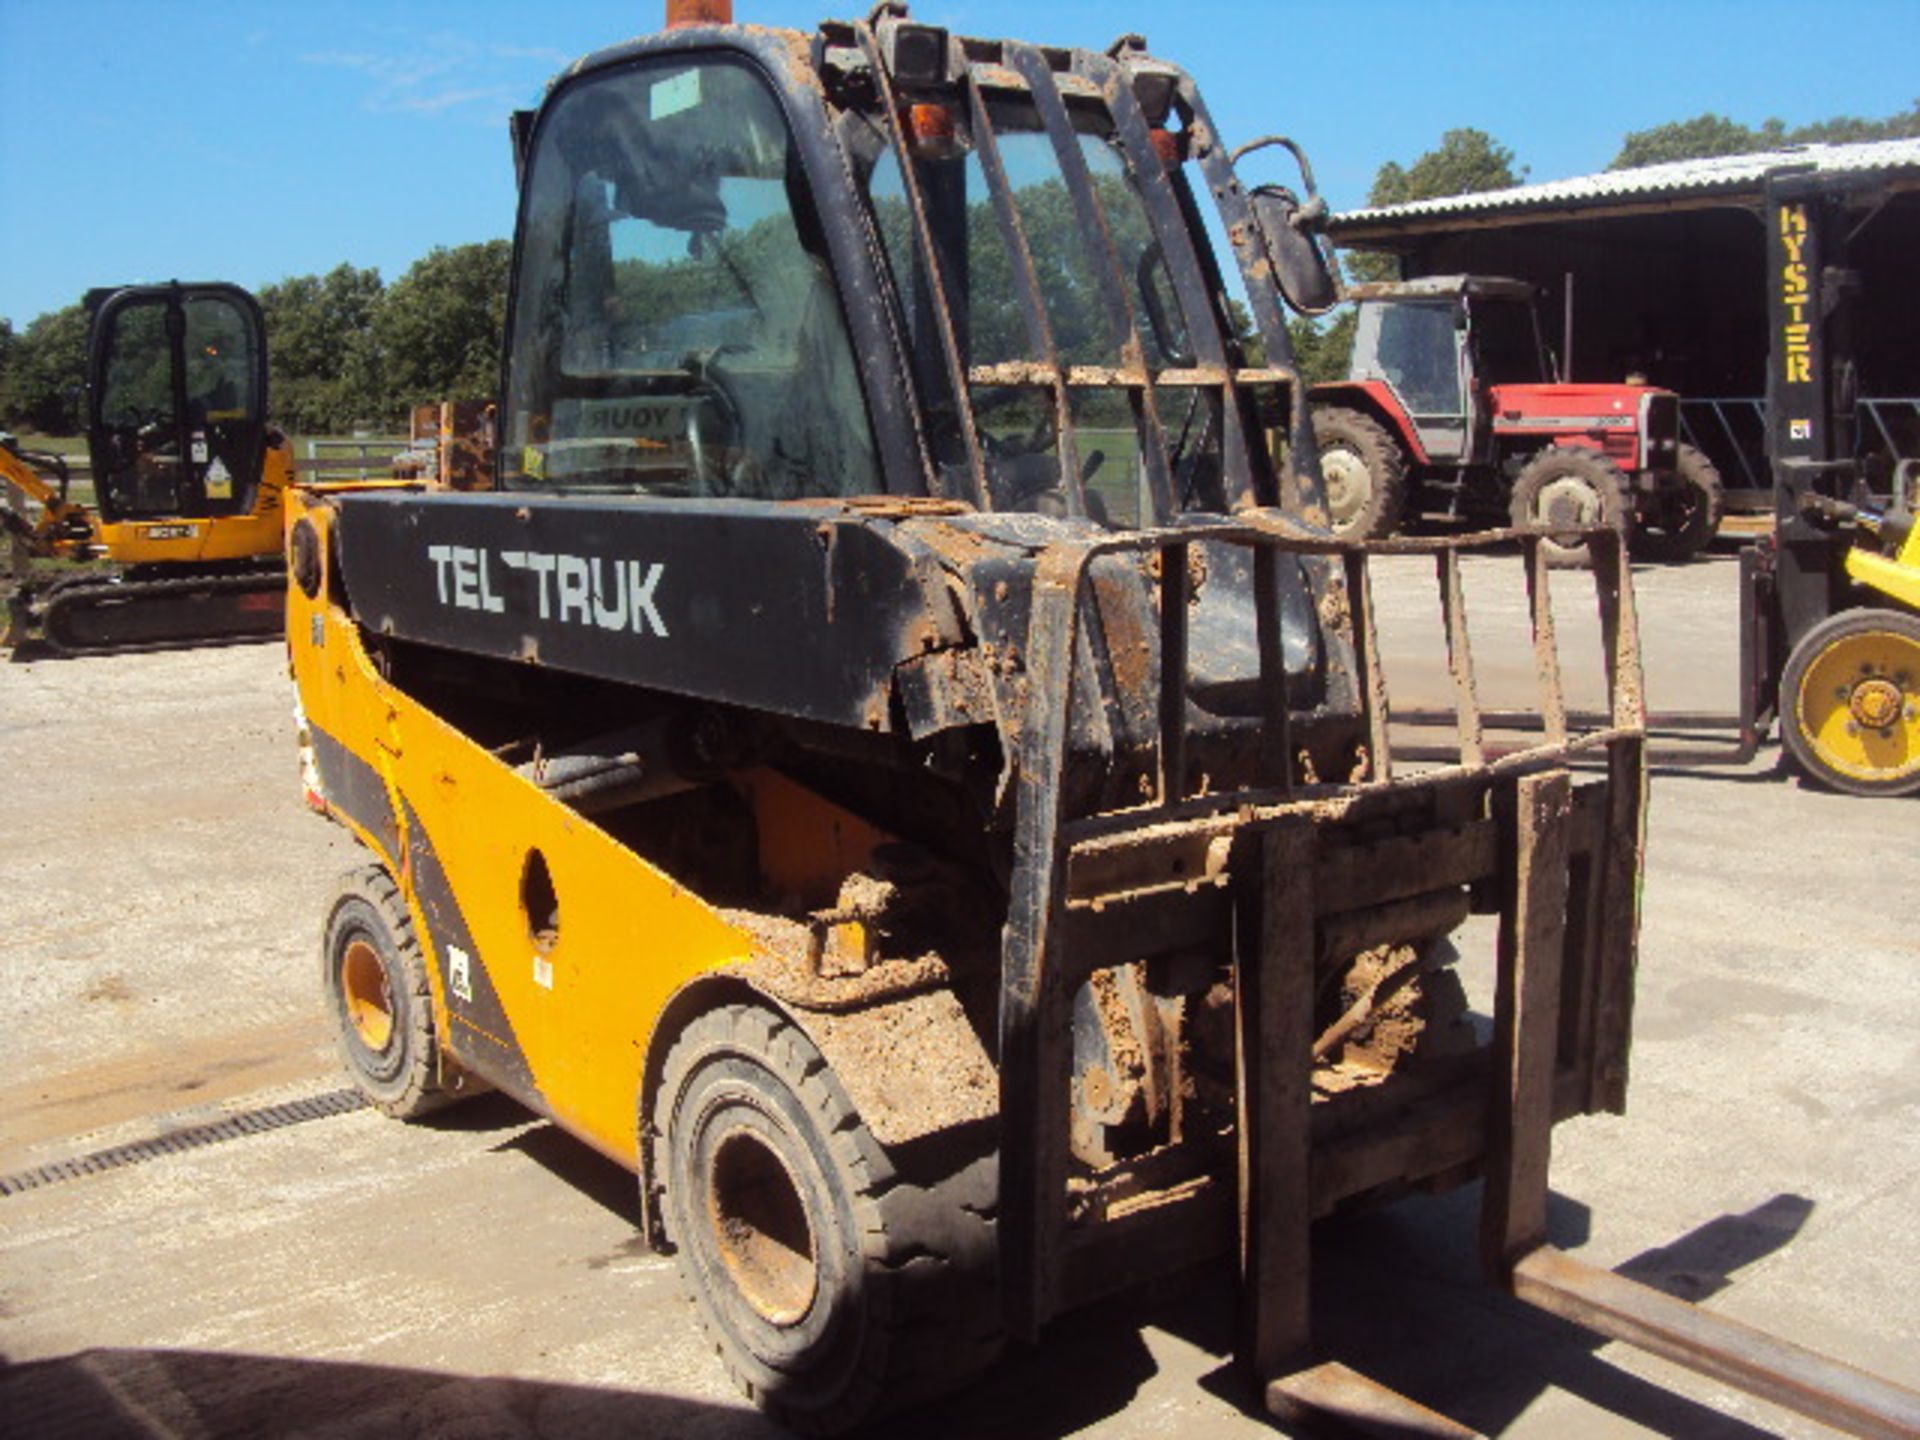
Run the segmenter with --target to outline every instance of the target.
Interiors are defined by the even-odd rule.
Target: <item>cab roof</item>
[[[1463,296],[1523,300],[1533,300],[1538,290],[1532,283],[1513,278],[1457,274],[1424,277],[1400,282],[1373,282],[1347,286],[1344,297],[1357,301],[1451,299]]]

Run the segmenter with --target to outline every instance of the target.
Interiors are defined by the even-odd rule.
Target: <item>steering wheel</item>
[[[1008,385],[982,387],[972,391],[970,397],[976,422],[976,429],[986,450],[994,459],[1013,459],[1042,453],[1054,447],[1058,432],[1057,413],[1048,396],[1033,387]],[[990,431],[983,423],[988,416],[1030,397],[1047,399],[1033,428],[1024,436],[1003,436]]]
[[[690,454],[690,476],[696,495],[718,498],[734,494],[748,477],[751,461],[744,455],[730,459],[728,452],[738,448],[743,432],[740,408],[712,362],[717,350],[705,356],[689,355],[687,369],[695,383],[686,393],[686,437]]]

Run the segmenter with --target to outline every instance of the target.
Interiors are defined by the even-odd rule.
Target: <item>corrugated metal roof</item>
[[[1492,211],[1565,207],[1575,209],[1612,202],[1755,190],[1769,171],[1791,168],[1833,173],[1885,170],[1920,172],[1920,138],[1842,144],[1808,144],[1749,154],[1691,159],[1561,180],[1340,213],[1330,218],[1332,232],[1415,218],[1460,216]]]

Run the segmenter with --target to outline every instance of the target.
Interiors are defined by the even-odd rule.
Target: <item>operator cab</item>
[[[648,57],[571,84],[543,116],[529,167],[513,314],[504,478],[509,487],[676,497],[779,499],[872,493],[882,488],[850,340],[816,208],[779,103],[755,66],[737,54]]]
[[[88,439],[99,510],[107,522],[217,517],[249,513],[260,481],[266,433],[264,324],[256,302],[237,286],[177,283],[90,291],[87,384],[89,399]]]
[[[1124,84],[1118,62],[1084,57],[1097,73],[1051,75],[1061,58],[1010,46],[989,66],[982,44],[890,19],[874,54],[853,28],[826,26],[813,43],[818,80],[796,84],[785,45],[760,36],[697,30],[588,57],[515,132],[524,187],[510,312],[499,484],[507,490],[704,500],[919,496],[1125,528],[1281,499],[1265,435],[1297,408],[1278,310],[1259,319],[1267,362],[1252,361],[1206,241],[1185,169],[1195,100],[1170,66],[1147,74],[1158,95],[1155,113],[1104,103],[1098,83]],[[1313,266],[1327,263],[1310,232],[1286,232]]]
[[[1468,463],[1478,459],[1488,437],[1488,386],[1549,383],[1554,376],[1538,328],[1533,287],[1521,281],[1485,277],[1439,276],[1413,281],[1352,287],[1351,295],[1359,301],[1351,373],[1354,380],[1382,380],[1397,393],[1427,454],[1437,462]]]

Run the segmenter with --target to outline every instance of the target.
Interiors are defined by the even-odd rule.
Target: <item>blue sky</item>
[[[394,279],[430,248],[510,235],[514,194],[505,116],[537,100],[548,78],[577,55],[655,27],[661,0],[429,0],[305,0],[0,0],[0,182],[12,212],[0,229],[0,313],[19,327],[98,284],[171,278],[230,279],[253,288],[348,261]],[[1196,73],[1230,143],[1279,130],[1302,140],[1335,207],[1359,204],[1382,160],[1412,161],[1450,126],[1477,125],[1511,147],[1537,180],[1601,169],[1627,131],[1716,109],[1750,125],[1777,114],[1791,125],[1842,113],[1883,117],[1920,95],[1920,0],[1666,0],[1531,0],[1354,0],[1350,3],[1012,3],[1008,0],[915,0],[916,17],[966,32],[1099,47],[1129,28]],[[822,15],[863,13],[868,6],[735,0],[740,20],[810,28]]]

